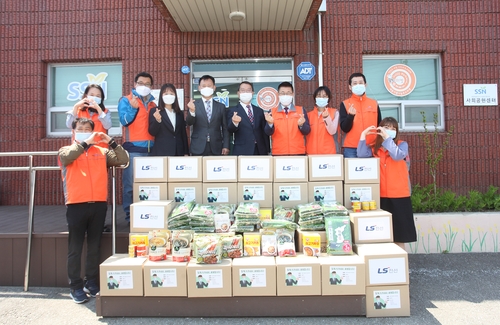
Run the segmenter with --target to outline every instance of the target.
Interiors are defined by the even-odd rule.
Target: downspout
[[[321,19],[322,15],[321,12],[318,12],[318,82],[319,86],[323,86],[323,62],[322,37],[322,30]]]

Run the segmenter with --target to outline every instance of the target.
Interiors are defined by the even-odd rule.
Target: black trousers
[[[85,276],[86,280],[92,280],[98,283],[99,279],[100,245],[107,209],[107,202],[97,202],[93,203],[85,203],[71,204],[67,205],[66,217],[68,226],[68,249],[67,268],[69,283],[71,289],[82,289],[84,284],[81,276],[81,258],[85,236],[87,234],[87,254],[85,264]]]

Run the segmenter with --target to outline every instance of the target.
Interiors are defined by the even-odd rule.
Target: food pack
[[[277,242],[278,256],[282,257],[291,256],[296,256],[296,252],[295,248],[294,237],[295,230],[292,230],[284,228],[276,229],[276,238]]]
[[[181,203],[174,207],[167,220],[167,225],[168,229],[172,230],[185,229],[191,229],[190,222],[190,213],[195,205],[194,199],[193,201]]]
[[[171,252],[169,239],[170,235],[167,231],[163,230],[155,230],[149,232],[148,238],[149,242],[149,252],[148,257],[150,261],[159,261],[167,259],[167,255]]]
[[[277,256],[277,245],[276,230],[274,229],[262,229],[260,230],[261,238],[261,251],[263,256]]]
[[[274,210],[274,218],[272,219],[279,220],[286,220],[291,222],[295,222],[296,220],[296,210],[293,208],[286,208],[280,205],[277,205]]]
[[[260,256],[261,254],[260,250],[261,244],[261,237],[259,233],[245,233],[243,234],[244,244],[244,256]]]
[[[319,233],[309,232],[311,233],[304,232],[302,235],[302,246],[303,251],[306,256],[319,256],[321,252],[321,238]]]
[[[189,230],[174,230],[171,235],[172,237],[172,257],[173,261],[184,262],[190,260],[191,254],[191,242],[193,238],[193,231]]]
[[[348,216],[340,216],[336,217],[325,217],[325,224],[327,240],[327,254],[333,255],[352,254],[352,242],[350,220]]]
[[[222,237],[222,257],[225,258],[239,258],[243,256],[243,237],[240,235],[236,235],[234,236],[226,236]]]
[[[221,263],[222,253],[222,238],[217,235],[195,235],[193,240],[194,246],[194,256],[197,264],[216,264]]]

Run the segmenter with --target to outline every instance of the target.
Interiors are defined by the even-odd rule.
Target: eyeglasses
[[[136,83],[140,86],[145,86],[149,88],[153,85],[150,83],[144,83],[140,81]]]

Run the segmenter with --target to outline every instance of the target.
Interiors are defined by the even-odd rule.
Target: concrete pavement
[[[97,317],[95,313],[95,299],[91,298],[88,303],[79,305],[71,301],[68,288],[32,287],[28,292],[24,292],[22,287],[0,287],[0,324],[155,324],[174,324],[178,325],[217,324],[223,325],[246,324],[271,324],[275,325],[296,324],[396,324],[400,325],[409,324],[448,324],[452,325],[467,324],[500,324],[500,253],[463,253],[459,254],[409,254],[411,317],[391,318],[341,317],[275,318],[157,318],[153,317],[141,318],[107,318]]]

